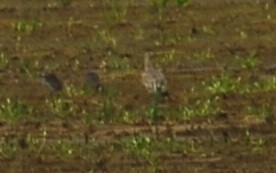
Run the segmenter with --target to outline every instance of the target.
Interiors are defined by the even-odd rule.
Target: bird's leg
[[[153,119],[155,127],[156,137],[159,138],[159,134],[158,123],[160,117],[159,110],[159,106],[161,95],[162,94],[161,90],[158,89],[156,93],[154,93],[154,106]]]

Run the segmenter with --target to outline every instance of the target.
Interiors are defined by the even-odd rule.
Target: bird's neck
[[[145,64],[144,68],[145,66],[145,71],[149,71],[149,70],[153,69],[153,67],[150,61],[149,62],[149,58],[146,58],[145,60]]]

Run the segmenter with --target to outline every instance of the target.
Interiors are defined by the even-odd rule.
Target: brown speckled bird
[[[98,91],[101,87],[100,79],[98,74],[94,72],[88,72],[86,75],[85,81],[86,85],[90,86],[94,91]]]
[[[157,69],[153,67],[149,59],[152,54],[152,53],[147,52],[145,55],[144,60],[144,71],[142,74],[142,81],[149,93],[160,93],[162,94],[167,92],[167,86],[166,88],[167,82],[161,70],[162,69]]]

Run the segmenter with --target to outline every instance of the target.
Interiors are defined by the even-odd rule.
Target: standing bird
[[[44,74],[39,76],[40,81],[44,84],[48,86],[51,89],[49,90],[56,91],[61,91],[63,87],[63,84],[62,83],[55,74],[51,73],[49,74]]]
[[[85,83],[89,86],[95,91],[101,90],[100,89],[101,85],[100,83],[100,79],[97,73],[93,72],[89,72],[86,74]]]
[[[167,88],[166,86],[167,82],[161,70],[162,69],[157,69],[153,67],[151,63],[149,58],[152,53],[148,53],[148,51],[145,55],[144,60],[144,71],[142,74],[142,81],[149,93],[158,93],[162,95],[167,94]]]

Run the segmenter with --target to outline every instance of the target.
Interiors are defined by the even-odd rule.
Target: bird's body
[[[144,65],[145,67],[144,71],[142,74],[142,81],[149,93],[166,93],[167,88],[166,87],[167,82],[161,70],[162,69],[158,69],[154,68],[150,62],[149,58],[150,54],[146,52]]]
[[[51,73],[51,74],[40,75],[39,77],[42,83],[43,83],[49,87],[52,91],[58,91],[62,90],[63,85],[62,84],[62,83],[57,77],[55,74]]]
[[[88,72],[86,75],[85,83],[92,88],[92,89],[96,91],[100,89],[101,86],[100,82],[100,78],[99,78],[98,74],[97,74],[94,72]]]

